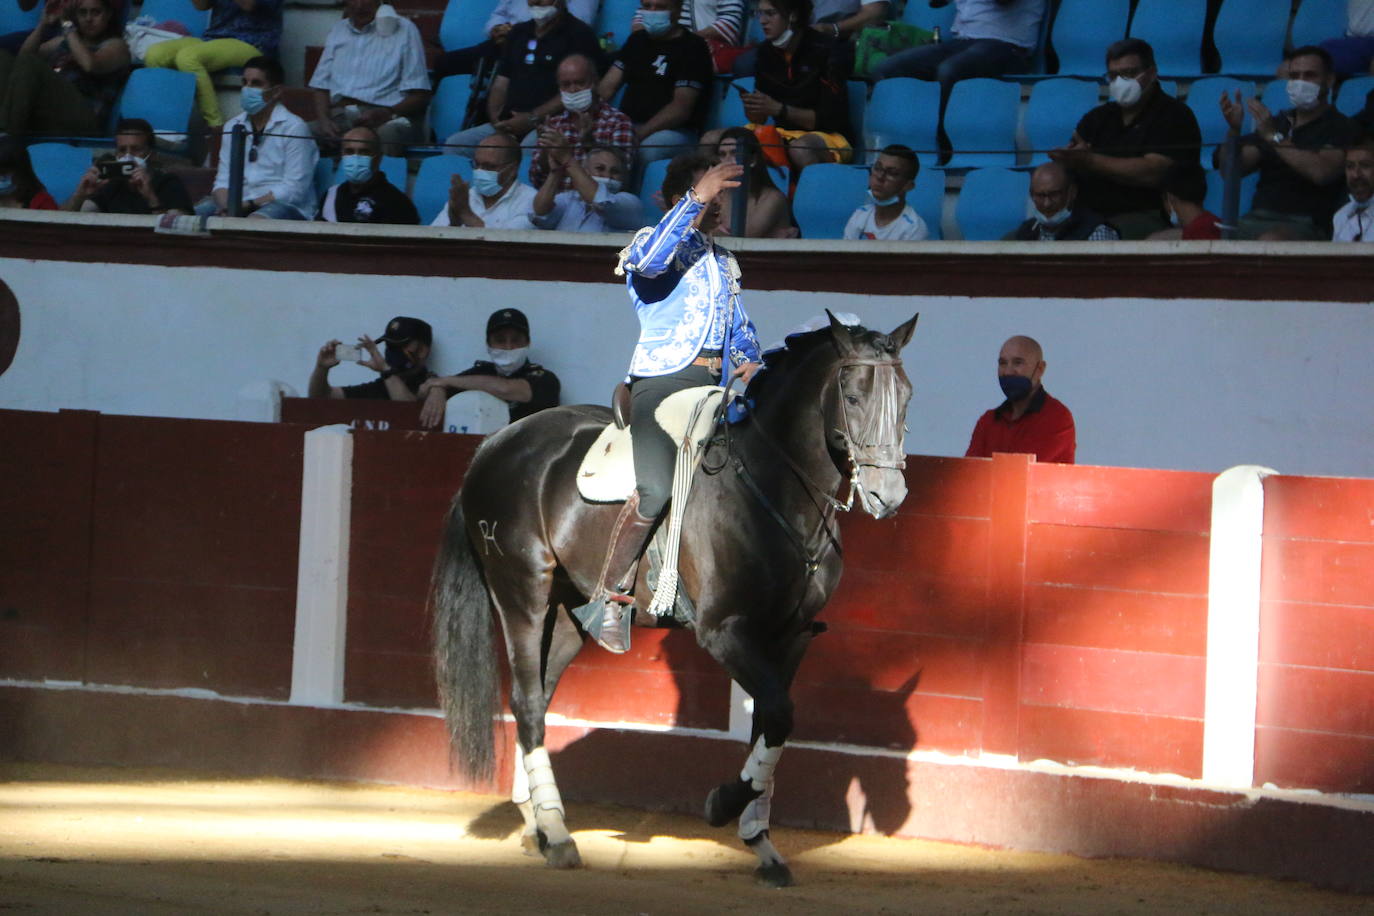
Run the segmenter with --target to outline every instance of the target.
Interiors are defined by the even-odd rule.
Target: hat
[[[487,322],[486,332],[487,336],[503,328],[510,327],[518,329],[528,337],[529,333],[529,325],[528,320],[524,313],[517,309],[507,308],[492,313]]]
[[[419,340],[427,345],[432,344],[432,327],[426,322],[417,318],[398,316],[390,320],[383,335],[376,339],[378,343],[385,343],[402,344],[412,340]]]

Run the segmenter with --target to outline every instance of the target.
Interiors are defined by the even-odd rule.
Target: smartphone
[[[97,163],[98,175],[102,180],[126,180],[131,175],[135,168],[135,163],[126,161],[106,160]]]
[[[363,357],[360,348],[356,346],[343,344],[337,344],[335,352],[336,358],[342,361],[350,361],[357,362]]]

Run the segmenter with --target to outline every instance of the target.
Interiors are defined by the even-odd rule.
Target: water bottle
[[[932,39],[933,43],[939,43],[942,41],[941,28],[936,24],[932,29],[933,38]]]

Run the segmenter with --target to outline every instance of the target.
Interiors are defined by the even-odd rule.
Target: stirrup
[[[633,606],[633,599],[623,595],[615,595],[601,589],[591,601],[570,611],[582,625],[587,634],[603,648],[614,654],[623,654],[630,649]]]

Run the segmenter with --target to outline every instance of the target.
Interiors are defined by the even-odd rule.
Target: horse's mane
[[[776,378],[806,362],[814,352],[822,346],[833,346],[833,330],[828,326],[820,329],[787,336],[784,347],[763,354],[764,366],[749,385],[746,394],[755,391],[755,382],[766,382],[768,378]],[[867,346],[880,353],[894,355],[898,354],[898,348],[885,333],[858,326],[848,326],[850,337],[857,347]]]

